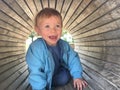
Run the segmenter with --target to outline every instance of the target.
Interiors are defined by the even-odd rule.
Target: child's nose
[[[54,33],[56,33],[56,28],[52,28],[51,31]]]

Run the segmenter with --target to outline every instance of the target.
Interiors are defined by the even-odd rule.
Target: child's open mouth
[[[57,40],[57,36],[50,36],[48,37],[52,40]]]

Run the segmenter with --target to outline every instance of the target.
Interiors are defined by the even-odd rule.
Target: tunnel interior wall
[[[26,51],[25,50],[25,42],[29,35],[32,31],[34,27],[34,18],[37,12],[43,8],[47,7],[51,7],[57,9],[61,14],[63,18],[63,21],[64,27],[72,36],[74,40],[75,49],[78,53],[79,54],[84,71],[83,76],[87,81],[91,90],[119,90],[120,88],[120,32],[120,1],[118,0],[1,0],[0,3],[0,89],[3,90],[25,90],[29,89],[28,74],[29,74],[25,59],[25,55]]]
[[[120,68],[120,53],[119,55],[120,49],[120,1],[116,0],[101,0],[95,7],[92,6],[92,2],[84,11],[82,11],[78,19],[75,19],[79,21],[80,22],[76,25],[74,25],[76,22],[73,23],[69,29],[74,39],[75,46],[75,50],[79,53],[84,69],[84,76],[87,80],[92,88],[93,86],[95,90],[119,90],[120,88],[120,72],[119,74]]]

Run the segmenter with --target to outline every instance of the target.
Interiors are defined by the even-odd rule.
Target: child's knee
[[[62,78],[61,78],[60,82],[63,86],[64,85],[68,83],[70,78],[66,76],[65,76]]]

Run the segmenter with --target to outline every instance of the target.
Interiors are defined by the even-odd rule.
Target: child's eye
[[[48,25],[46,25],[45,28],[50,28],[50,26]]]
[[[62,27],[60,25],[56,25],[57,29],[58,28]]]

